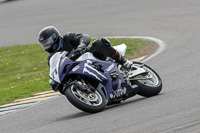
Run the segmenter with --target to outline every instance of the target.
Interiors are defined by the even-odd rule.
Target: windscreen
[[[59,65],[59,62],[61,57],[66,55],[68,53],[65,51],[63,52],[56,52],[50,59],[50,73],[49,74],[51,78],[55,78],[51,76],[53,75],[55,74],[53,74],[55,70],[58,72],[58,70],[55,69],[59,67],[56,65]]]
[[[60,59],[61,52],[58,52],[54,54],[50,59],[50,74],[52,69],[53,70],[54,70],[57,64],[57,63]]]

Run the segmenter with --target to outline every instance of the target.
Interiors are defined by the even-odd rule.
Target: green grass
[[[40,45],[38,44],[29,44],[25,45],[17,45],[8,47],[4,47],[0,48],[0,105],[10,103],[14,100],[23,98],[31,96],[34,94],[39,92],[51,90],[50,86],[49,85],[49,75],[48,77],[49,69],[46,59],[48,55],[48,53],[44,51]],[[108,39],[110,40],[112,45],[117,45],[123,43],[124,43],[128,46],[127,50],[126,57],[129,58],[133,57],[133,53],[136,54],[140,53],[141,49],[144,49],[147,45],[152,44],[152,42],[138,39]]]

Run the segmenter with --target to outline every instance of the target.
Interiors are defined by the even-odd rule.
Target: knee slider
[[[106,38],[101,38],[102,43],[108,47],[110,47],[111,46],[110,41]]]
[[[103,46],[110,47],[111,46],[110,41],[106,38],[102,38],[100,39],[96,39],[93,43],[92,45],[97,46]]]

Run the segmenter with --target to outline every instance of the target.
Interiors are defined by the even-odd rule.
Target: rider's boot
[[[131,67],[133,63],[120,54],[117,50],[115,53],[115,54],[112,55],[112,57],[117,63],[121,64],[124,68],[129,69],[131,69]]]
[[[132,62],[127,59],[126,58],[126,62],[123,63],[123,67],[127,69],[131,69],[133,64],[133,62]]]

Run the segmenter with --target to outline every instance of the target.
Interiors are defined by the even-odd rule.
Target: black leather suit
[[[85,52],[90,51],[95,56],[100,59],[104,60],[107,58],[105,57],[110,57],[114,59],[117,63],[122,64],[127,60],[117,52],[111,45],[109,41],[105,38],[98,39],[93,42],[91,48],[88,46],[91,40],[91,38],[89,35],[80,33],[79,34],[75,33],[68,33],[62,37],[61,40],[61,45],[60,49],[52,53],[50,53],[47,59],[49,65],[49,61],[51,57],[55,52],[62,51],[66,51],[70,53],[73,49],[75,50],[79,49],[77,50],[83,51],[80,55],[84,53]]]
[[[61,41],[61,45],[60,49],[49,54],[48,58],[47,59],[48,65],[49,63],[49,61],[52,55],[56,52],[63,51],[67,51],[69,54],[74,48],[74,50],[77,49],[84,49],[89,45],[91,38],[89,35],[80,33],[79,34],[75,33],[68,33],[65,35],[61,38],[60,37]],[[83,45],[84,44],[86,45]]]

